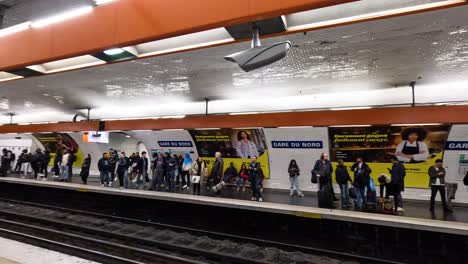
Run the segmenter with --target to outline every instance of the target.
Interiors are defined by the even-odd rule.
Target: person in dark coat
[[[6,178],[8,170],[10,169],[11,161],[11,155],[5,147],[2,151],[1,163],[0,170],[0,175]]]
[[[314,173],[319,179],[318,184],[319,182],[319,190],[321,190],[324,186],[328,186],[333,196],[334,201],[338,201],[338,200],[335,196],[332,183],[332,178],[333,168],[327,154],[326,153],[322,153],[319,160],[317,160],[313,168],[312,173]]]
[[[102,158],[98,161],[98,169],[100,172],[101,187],[102,186],[106,186],[104,185],[112,186],[112,185],[109,180],[110,166],[108,155],[107,153],[103,153],[103,154]]]
[[[126,157],[125,152],[121,152],[119,158],[116,163],[117,165],[117,174],[119,181],[119,188],[128,188],[129,183],[128,174],[128,169],[130,166],[130,160]]]
[[[430,210],[432,212],[434,212],[435,197],[437,194],[437,192],[440,192],[443,207],[445,212],[452,212],[452,210],[448,208],[446,200],[445,179],[446,172],[443,166],[443,162],[441,159],[437,159],[434,166],[431,166],[428,171],[429,177],[429,186],[431,187]]]
[[[394,195],[394,199],[396,211],[401,212],[405,211],[404,210],[402,206],[403,205],[401,193],[402,190],[404,185],[404,179],[406,175],[406,170],[403,164],[399,162],[400,161],[396,158],[391,158],[392,164],[393,164],[391,169],[388,169],[391,175],[391,188]]]
[[[54,174],[55,176],[59,176],[60,174],[60,165],[62,161],[62,153],[61,151],[57,151],[54,158]]]
[[[362,201],[366,199],[365,192],[365,188],[370,189],[370,173],[372,172],[370,168],[364,161],[362,157],[358,157],[353,165],[351,169],[354,173],[354,178],[353,185],[355,190],[356,198],[355,209],[360,210],[362,205]]]
[[[263,178],[263,172],[262,170],[259,162],[257,162],[257,158],[258,157],[254,156],[250,159],[252,160],[248,167],[249,175],[249,180],[251,183],[252,196],[251,200],[253,201],[257,201],[261,202],[263,201],[260,183]]]
[[[76,150],[72,149],[70,149],[69,154],[68,163],[67,161],[67,166],[69,171],[68,173],[69,177],[68,178],[68,182],[72,182],[73,170],[73,164],[76,162],[77,158],[76,154]]]
[[[49,150],[45,150],[43,154],[43,157],[41,165],[41,173],[43,173],[45,178],[46,181],[48,177],[48,165],[50,162],[51,158]]]
[[[222,156],[220,152],[216,152],[215,155],[215,161],[212,168],[211,174],[208,185],[211,187],[216,185],[221,181],[223,174],[224,166],[224,162],[222,158]]]
[[[137,163],[138,169],[138,178],[136,182],[137,186],[145,183],[148,177],[148,173],[149,163],[147,156],[146,157],[147,153],[144,151],[143,150],[141,157],[138,161]]]
[[[347,168],[342,159],[340,159],[339,161],[338,159],[338,164],[335,171],[336,178],[335,178],[337,183],[340,187],[341,195],[341,200],[342,206],[343,208],[347,208],[351,206],[350,202],[349,201],[349,193],[348,182],[352,183],[352,180],[350,176]]]
[[[89,176],[89,174],[91,163],[91,156],[89,153],[86,158],[84,160],[81,167],[80,176],[83,184],[87,184],[87,180]]]
[[[175,192],[175,171],[177,167],[177,161],[173,158],[169,152],[166,152],[165,155],[165,168],[168,185],[169,191],[173,192],[174,190]]]
[[[31,164],[34,172],[34,177],[37,181],[38,177],[38,173],[39,174],[42,167],[43,159],[43,154],[41,149],[37,149],[35,153],[33,155],[31,160]]]

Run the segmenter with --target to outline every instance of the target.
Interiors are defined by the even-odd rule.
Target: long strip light
[[[75,9],[56,15],[46,18],[42,19],[32,22],[31,26],[34,28],[39,28],[47,26],[53,24],[58,23],[78,17],[92,12],[93,10],[93,6],[86,6]]]
[[[357,110],[370,109],[373,107],[367,106],[363,106],[361,107],[348,107],[334,108],[330,108],[331,111],[335,111],[348,110]]]
[[[23,76],[19,76],[19,75],[12,74],[5,72],[0,72],[0,82],[3,82],[13,80],[25,78]]]
[[[424,4],[408,7],[406,7],[388,10],[359,15],[348,17],[318,22],[311,23],[302,25],[292,26],[288,27],[288,31],[293,31],[308,30],[327,27],[336,26],[342,24],[354,23],[360,21],[373,20],[390,16],[398,15],[426,10],[438,8],[448,6],[466,3],[466,0],[449,0],[445,1]]]
[[[391,124],[391,126],[438,126],[443,124],[441,123],[422,123],[418,124],[414,123],[416,124]]]
[[[6,28],[0,30],[0,37],[3,37],[12,34],[29,29],[31,24],[31,22],[24,22],[26,23],[17,24],[17,25]]]
[[[98,6],[108,4],[117,0],[95,0],[95,4]]]

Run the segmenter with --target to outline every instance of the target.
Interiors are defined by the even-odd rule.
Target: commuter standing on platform
[[[222,158],[222,156],[220,152],[216,152],[215,155],[215,161],[212,168],[210,180],[209,178],[209,187],[211,188],[219,183],[220,183],[223,174],[224,166],[224,162]]]
[[[169,152],[166,152],[165,155],[165,161],[167,177],[169,190],[170,191],[172,192],[175,191],[175,171],[177,167],[177,163],[175,159],[173,158]]]
[[[437,159],[434,166],[431,166],[428,171],[429,177],[430,178],[429,185],[431,187],[430,210],[432,212],[434,212],[435,197],[439,191],[440,193],[443,207],[445,212],[452,212],[452,210],[448,208],[446,200],[445,182],[445,178],[446,172],[443,166],[443,162],[441,159]]]
[[[127,189],[128,187],[129,180],[128,179],[128,169],[130,166],[130,160],[126,157],[125,152],[121,152],[119,158],[116,163],[116,168],[117,176],[119,180],[119,188],[123,188]]]
[[[34,173],[34,179],[36,180],[38,179],[38,175],[40,172],[42,166],[43,158],[43,154],[41,149],[37,149],[35,153],[32,157],[31,163]]]
[[[68,181],[69,177],[69,167],[68,169],[69,160],[70,154],[69,156],[68,150],[64,149],[63,152],[62,159],[61,157],[60,164],[61,178],[60,180],[61,182]]]
[[[117,151],[112,148],[110,148],[109,151],[110,156],[109,160],[110,166],[110,176],[111,182],[117,180],[115,179],[116,177],[115,173],[116,169],[117,161],[119,159],[119,155],[118,155]]]
[[[17,162],[15,166],[14,172],[19,174],[22,169],[22,166],[24,162],[26,153],[27,153],[27,151],[25,148],[23,151],[22,149],[22,152],[19,156]]]
[[[148,177],[148,171],[149,165],[147,155],[146,157],[147,153],[144,151],[143,151],[138,163],[138,178],[136,182],[137,186],[137,187],[141,184],[145,185],[146,180]]]
[[[106,186],[104,185],[112,186],[109,180],[110,165],[107,153],[103,153],[102,157],[98,162],[98,169],[100,173],[100,176],[101,186]]]
[[[350,176],[347,168],[342,159],[338,159],[338,164],[335,171],[337,184],[339,184],[341,193],[341,200],[342,208],[349,208],[351,205],[349,199],[349,193],[348,182],[352,183],[352,180]]]
[[[292,159],[289,164],[288,169],[289,178],[290,184],[290,196],[291,196],[295,195],[294,194],[295,191],[299,197],[303,197],[304,196],[300,189],[299,184],[299,180],[300,170],[297,164],[296,160]]]
[[[68,173],[69,177],[68,178],[68,182],[72,182],[73,172],[73,164],[76,162],[77,158],[76,154],[76,150],[72,148],[67,152],[69,152],[69,156],[67,166],[69,171]]]
[[[200,195],[200,181],[201,177],[199,175],[195,175],[195,171],[192,169],[190,169],[189,172],[189,177],[191,177],[191,179],[193,190],[193,195]]]
[[[195,175],[201,176],[200,177],[200,187],[204,187],[204,184],[205,186],[208,175],[208,169],[206,165],[205,161],[203,161],[201,157],[198,157],[194,163],[193,161],[192,168],[194,171]]]
[[[61,172],[61,168],[62,156],[63,158],[62,152],[58,151],[57,151],[54,158],[54,174],[57,178],[60,174]]]
[[[155,153],[156,157],[153,162],[154,172],[151,187],[152,190],[158,190],[162,187],[164,186],[164,176],[165,162],[164,157],[162,153]]]
[[[83,184],[87,184],[87,180],[89,176],[89,174],[91,163],[91,156],[89,153],[83,162],[80,173],[80,176]]]
[[[30,155],[28,152],[28,150],[24,149],[22,152],[22,153],[19,158],[21,161],[21,169],[20,169],[23,173],[23,177],[26,177],[29,171],[30,167],[31,156]]]
[[[11,163],[11,154],[9,153],[8,152],[6,148],[5,147],[2,151],[3,154],[1,158],[1,166],[0,168],[1,172],[1,176],[6,177],[9,169],[9,167]]]
[[[332,183],[332,178],[333,168],[327,154],[326,153],[322,153],[320,157],[320,160],[317,160],[312,171],[312,173],[314,173],[319,177],[318,181],[319,185],[319,190],[322,190],[323,187],[328,186],[333,197],[333,200],[336,201],[338,200],[335,196]]]
[[[182,181],[184,191],[185,189],[189,190],[190,188],[190,177],[189,172],[192,167],[192,160],[190,156],[190,153],[186,152],[188,153],[185,153],[185,158],[183,159],[182,168]]]
[[[51,158],[49,150],[46,149],[44,152],[42,161],[41,166],[41,173],[44,174],[44,180],[47,180],[48,176],[48,165],[50,162]]]
[[[362,157],[358,157],[355,162],[351,168],[351,169],[354,173],[354,178],[353,185],[355,190],[356,198],[355,209],[359,210],[360,209],[362,208],[362,201],[366,202],[365,201],[366,197],[365,195],[365,191],[366,187],[369,188],[370,176],[371,170],[368,165],[364,162]]]
[[[263,173],[261,168],[260,163],[257,162],[257,158],[258,157],[254,156],[250,159],[252,160],[250,164],[249,165],[249,172],[251,185],[252,193],[252,201],[257,201],[261,202],[263,201],[262,194],[260,190],[260,182],[263,177]]]
[[[397,212],[403,212],[404,210],[402,206],[403,203],[402,200],[401,192],[404,185],[404,178],[406,175],[406,170],[402,163],[401,164],[397,158],[391,158],[392,163],[393,163],[392,167],[389,171],[391,175],[391,185],[392,193],[394,194],[394,198],[395,206]]]

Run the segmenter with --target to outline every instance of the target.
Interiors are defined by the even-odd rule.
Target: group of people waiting
[[[375,188],[373,179],[370,176],[372,171],[368,165],[364,162],[363,157],[357,157],[355,163],[351,166],[350,170],[355,176],[351,178],[349,171],[343,160],[338,160],[338,164],[335,170],[335,179],[340,188],[341,196],[341,204],[342,208],[349,208],[353,206],[352,200],[354,200],[354,209],[359,210],[363,209],[369,204],[375,204]],[[405,166],[395,157],[391,157],[392,167],[388,169],[389,174],[382,174],[378,179],[380,187],[380,202],[388,201],[391,195],[394,199],[394,210],[398,212],[404,212],[404,207],[403,198],[401,194],[404,191],[406,171]],[[437,159],[434,165],[428,169],[429,185],[431,187],[430,212],[434,211],[435,198],[438,192],[440,192],[443,208],[445,212],[453,212],[447,205],[445,187],[445,177],[446,173],[441,159]],[[326,153],[322,153],[319,160],[317,160],[312,170],[312,182],[317,183],[320,191],[330,192],[331,198],[335,201],[340,200],[336,197],[332,183],[332,175],[334,171],[331,163]],[[291,160],[288,169],[290,180],[290,193],[291,197],[296,191],[299,196],[303,196],[298,184],[299,168],[295,160]],[[316,176],[316,182],[313,181]]]
[[[18,157],[17,159],[16,156],[11,150],[4,149],[2,150],[1,165],[1,176],[6,177],[10,173],[14,173],[18,175],[22,174],[24,178],[29,177],[30,173],[34,173],[34,179],[46,179],[48,174],[47,169],[51,158],[49,150],[42,151],[41,149],[37,149],[34,153],[30,153],[27,149],[24,149]]]
[[[262,201],[262,182],[264,178],[263,172],[256,156],[251,157],[251,161],[248,165],[243,163],[238,171],[232,162],[229,167],[224,170],[224,162],[220,152],[215,152],[215,160],[210,174],[206,162],[199,157],[193,161],[189,153],[186,153],[184,157],[174,154],[158,152],[153,154],[149,159],[145,150],[141,154],[133,153],[128,158],[125,152],[118,152],[112,149],[108,152],[104,153],[98,162],[98,167],[100,174],[100,180],[101,186],[112,186],[112,181],[119,181],[119,188],[129,188],[130,182],[133,182],[137,188],[141,187],[156,191],[190,191],[192,188],[192,194],[199,195],[202,187],[218,195],[224,187],[234,179],[237,187],[237,191],[245,191],[245,185],[247,181],[251,184],[252,200]],[[84,161],[80,175],[84,184],[86,184],[92,157],[88,156]],[[148,170],[152,173],[151,181],[149,177]],[[145,185],[149,182],[149,186]]]

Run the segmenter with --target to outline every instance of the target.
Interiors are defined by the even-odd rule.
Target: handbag
[[[317,175],[312,169],[311,174],[312,174],[311,177],[311,182],[315,184],[318,183]]]

